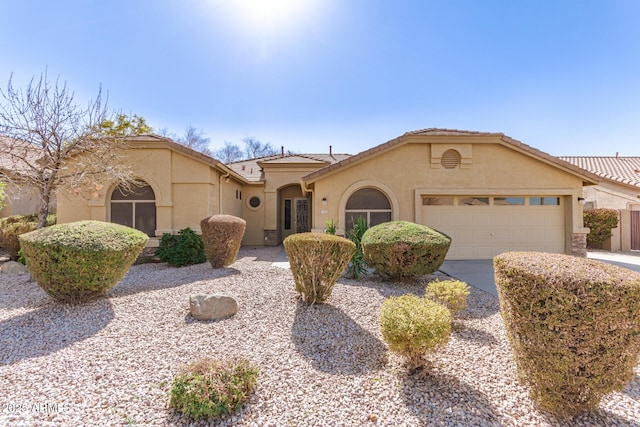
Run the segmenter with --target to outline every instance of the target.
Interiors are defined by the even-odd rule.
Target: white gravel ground
[[[377,325],[379,306],[387,296],[411,293],[422,295],[430,276],[410,285],[387,284],[372,276],[363,281],[340,279],[327,304],[307,307],[299,303],[290,271],[270,265],[282,248],[242,248],[236,263],[229,268],[214,270],[207,264],[176,269],[161,263],[135,266],[107,297],[87,305],[66,306],[55,303],[33,283],[18,275],[0,274],[0,426],[105,426],[109,425],[180,426],[194,425],[285,426],[624,426],[640,425],[640,379],[637,375],[624,391],[606,396],[598,412],[560,422],[536,410],[522,385],[516,381],[514,361],[506,339],[496,298],[474,288],[469,299],[469,305],[445,349],[433,356],[434,370],[422,379],[407,375],[401,359],[387,351]],[[238,415],[224,421],[194,423],[170,410],[168,396],[173,377],[183,365],[203,356],[219,357],[242,356],[254,362],[260,369],[258,388],[247,406]],[[241,304],[237,316],[217,322],[195,322],[188,313],[189,294],[223,291],[235,294]]]

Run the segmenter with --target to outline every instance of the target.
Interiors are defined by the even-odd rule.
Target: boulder
[[[190,314],[197,320],[217,320],[226,318],[235,315],[238,310],[238,304],[234,296],[227,294],[199,294],[190,296]]]
[[[27,268],[22,264],[18,262],[14,261],[9,261],[4,263],[0,267],[0,272],[4,273],[13,274],[28,274],[29,272]]]

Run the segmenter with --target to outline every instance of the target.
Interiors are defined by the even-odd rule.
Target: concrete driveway
[[[452,277],[465,282],[491,294],[497,297],[497,292],[494,279],[493,260],[464,260],[462,261],[445,261],[440,268],[440,271]],[[609,263],[635,271],[640,272],[640,254],[634,255],[595,251],[587,254],[588,258]]]

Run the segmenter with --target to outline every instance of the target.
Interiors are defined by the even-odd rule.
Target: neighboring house
[[[37,151],[30,146],[23,149],[16,149],[16,144],[5,137],[0,137],[0,179],[5,182],[5,196],[4,206],[0,211],[0,218],[15,215],[25,215],[38,213],[40,204],[40,198],[37,189],[24,184],[21,176],[29,166],[10,156],[10,152],[24,152],[34,152],[26,157],[31,161],[36,162],[38,157]],[[55,212],[55,200],[50,204],[51,212]],[[13,146],[12,150],[8,147]]]
[[[105,184],[104,191],[89,202],[68,194],[58,196],[58,222],[91,219],[118,222],[144,230],[152,236],[160,237],[165,232],[174,233],[187,226],[199,232],[200,219],[219,213],[236,215],[248,221],[243,245],[277,245],[290,234],[307,231],[324,231],[328,220],[338,224],[338,234],[344,235],[357,216],[365,216],[370,226],[390,220],[406,220],[428,225],[449,235],[454,239],[447,259],[487,259],[508,250],[531,250],[584,255],[587,230],[583,228],[581,199],[584,185],[594,185],[599,181],[595,175],[501,134],[437,129],[428,129],[408,133],[356,155],[334,154],[284,154],[226,164],[184,147],[168,139],[155,136],[132,137],[129,157],[147,186],[129,195],[120,193],[115,183]]]
[[[585,201],[584,208],[608,208],[620,210],[619,225],[613,232],[613,236],[604,246],[607,250],[618,251],[640,250],[640,157],[616,157],[560,157],[564,160],[593,173],[602,179],[598,186],[585,187],[584,196]]]

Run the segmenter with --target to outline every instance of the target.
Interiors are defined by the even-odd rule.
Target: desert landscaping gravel
[[[177,268],[162,264],[134,265],[126,276],[106,297],[85,305],[72,306],[57,304],[24,275],[0,274],[0,426],[96,426],[119,425],[162,426],[238,425],[244,426],[640,426],[640,379],[637,375],[623,391],[606,396],[597,412],[560,421],[537,410],[516,378],[515,367],[495,297],[472,288],[468,309],[463,311],[448,344],[431,358],[434,364],[429,375],[409,375],[399,357],[387,351],[378,327],[378,310],[385,297],[407,293],[423,295],[426,284],[442,274],[430,275],[410,284],[387,283],[373,276],[357,281],[341,278],[326,305],[303,306],[295,290],[290,271],[271,264],[283,248],[242,248],[234,265],[216,271],[207,264]],[[172,379],[181,367],[200,357],[245,357],[260,368],[256,392],[241,412],[223,421],[195,422],[174,412],[168,405]],[[231,292],[240,302],[236,316],[216,322],[198,322],[189,316],[189,296],[195,293]]]

